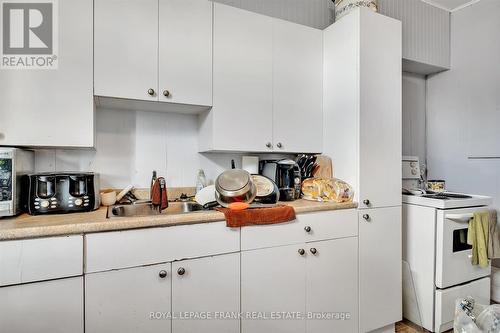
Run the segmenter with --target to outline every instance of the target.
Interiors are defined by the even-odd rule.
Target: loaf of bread
[[[319,201],[348,202],[352,202],[354,194],[352,187],[348,183],[336,178],[326,179],[328,178],[308,178],[302,184],[302,195],[303,199],[314,201]]]

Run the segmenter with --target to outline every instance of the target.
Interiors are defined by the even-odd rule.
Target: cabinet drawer
[[[311,213],[307,214],[299,215],[298,218],[303,227],[302,228],[305,234],[305,240],[306,242],[330,239],[350,237],[358,235],[358,215],[356,209],[351,209],[347,210],[343,210]],[[305,231],[310,229],[310,232]]]
[[[445,289],[439,289],[435,291],[435,299],[436,303],[435,310],[435,326],[434,328],[435,332],[444,332],[453,328],[454,312],[456,299],[462,299],[467,297],[471,297],[475,300],[477,304],[490,304],[490,277],[485,277],[465,284]]]
[[[75,236],[59,237],[22,240],[0,242],[0,286],[17,284],[73,276],[82,275],[83,259],[83,236],[79,235]]]
[[[85,236],[86,252],[86,259],[85,272],[94,272],[159,263],[194,257],[206,256],[239,251],[239,228],[227,228],[224,222],[198,224],[124,231],[103,233],[89,234]]]
[[[253,226],[245,227],[241,229],[241,250],[247,250],[301,243],[305,242],[354,236],[358,234],[357,212],[354,208],[348,210],[328,211],[309,213],[297,215],[297,219],[289,223]]]

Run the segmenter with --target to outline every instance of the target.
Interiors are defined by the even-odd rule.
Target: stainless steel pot
[[[215,193],[217,202],[223,207],[227,207],[234,202],[240,202],[251,203],[255,198],[257,193],[257,189],[253,181],[251,176],[247,171],[239,169],[232,169],[222,172],[217,178],[215,182]]]

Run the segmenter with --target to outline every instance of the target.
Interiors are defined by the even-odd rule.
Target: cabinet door
[[[0,331],[12,333],[35,333],[40,332],[63,333],[71,332],[78,333],[84,331],[83,314],[83,277],[72,278],[5,287],[0,288]]]
[[[163,332],[171,332],[171,321],[169,316],[171,309],[171,264],[161,264],[159,265],[147,266],[85,275],[85,329],[87,333],[102,332],[128,332],[132,333],[139,332],[150,333]]]
[[[307,332],[313,333],[330,332],[358,332],[358,326],[358,240],[357,236],[342,239],[308,243],[306,250],[308,251],[307,266],[306,305],[307,315],[316,316],[307,319]],[[322,313],[330,317],[321,318]]]
[[[359,198],[361,203],[360,208],[387,207],[401,205],[401,183],[402,175],[401,158],[402,136],[402,107],[401,26],[399,21],[367,11],[361,10],[360,47],[360,70],[359,85],[360,89],[359,144]],[[364,205],[363,200],[370,200],[370,205]]]
[[[143,100],[157,100],[158,70],[158,0],[95,0],[94,17],[95,36],[94,47],[94,91],[95,95]],[[154,89],[153,95],[148,93],[148,89]]]
[[[322,93],[323,65],[322,46],[322,31],[320,30],[281,20],[274,19],[273,24],[273,127],[274,150],[286,152],[303,152],[318,153],[322,151],[323,133]]]
[[[360,332],[366,332],[395,323],[402,319],[402,222],[401,207],[393,207],[389,208],[383,208],[364,210],[359,213],[359,247],[360,307]]]
[[[58,31],[59,37],[58,68],[54,70],[21,69],[17,70],[1,70],[0,79],[0,145],[15,146],[47,146],[92,147],[94,143],[94,116],[93,93],[93,53],[92,0],[67,0],[58,2]]]
[[[212,2],[205,0],[159,0],[159,101],[199,105],[212,105]]]
[[[241,326],[243,333],[271,332],[276,333],[305,333],[305,320],[299,320],[271,317],[273,313],[301,313],[305,312],[306,254],[302,255],[298,253],[298,249],[306,249],[304,244],[294,245],[241,252],[241,308],[243,315]],[[244,317],[248,314],[248,318]]]
[[[232,319],[228,316],[237,316],[240,311],[240,253],[230,254],[191,260],[179,261],[172,264],[173,277],[172,284],[172,310],[175,315],[187,313],[203,316],[207,315],[207,320],[193,317],[174,319],[172,325],[173,332],[178,333],[204,332],[211,333],[235,333],[240,331],[240,322],[238,318]]]
[[[266,151],[272,150],[265,145],[272,142],[272,22],[272,18],[225,5],[214,3],[213,108],[213,150]]]

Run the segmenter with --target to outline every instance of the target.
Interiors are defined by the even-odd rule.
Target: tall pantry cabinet
[[[401,166],[402,128],[402,35],[401,22],[359,7],[324,31],[324,154],[332,156],[337,177],[350,183],[355,188],[355,200],[359,202],[359,256],[360,332],[367,332],[390,325],[400,320],[402,315],[401,291]]]

